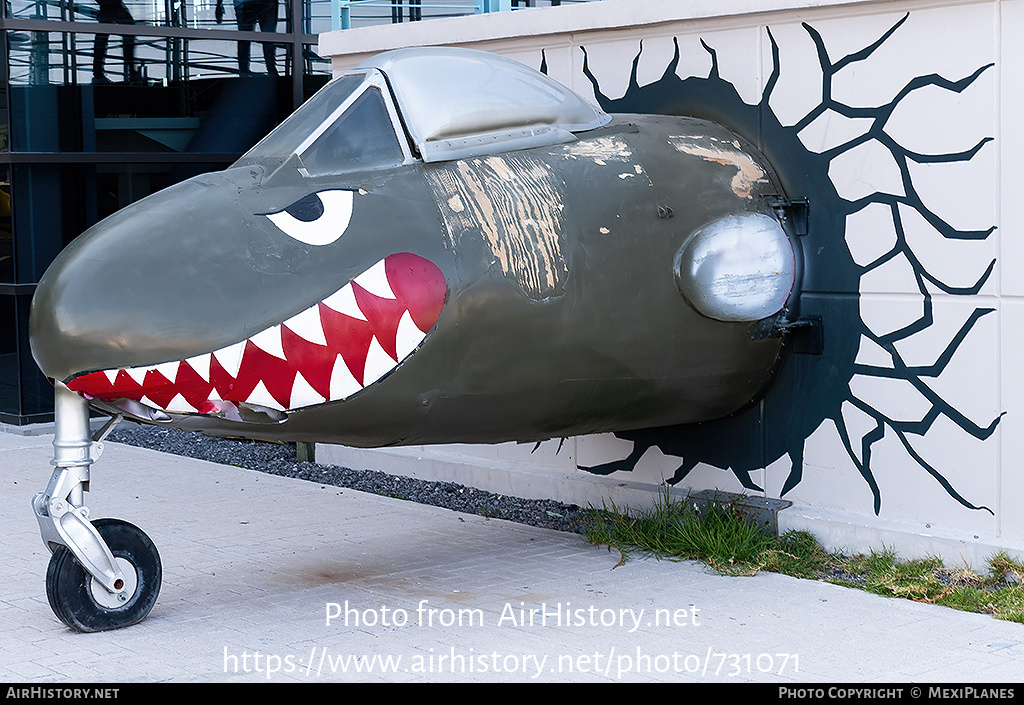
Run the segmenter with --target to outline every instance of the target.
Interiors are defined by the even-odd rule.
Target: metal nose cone
[[[244,218],[236,205],[239,188],[221,175],[204,175],[171,187],[138,202],[97,224],[65,248],[43,276],[33,298],[30,324],[31,350],[43,374],[62,381],[80,372],[181,358],[194,351],[215,346],[218,333],[232,337],[231,308],[223,280],[238,257],[238,238],[226,236],[244,227]]]

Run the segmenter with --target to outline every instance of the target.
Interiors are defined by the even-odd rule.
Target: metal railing
[[[573,4],[596,0],[302,0],[299,30],[307,34],[316,34],[327,31],[362,26],[424,20],[437,18]],[[179,27],[195,29],[233,29],[235,24],[232,14],[233,3],[229,0],[221,0],[228,13],[221,20],[216,17],[217,0],[120,0],[125,15],[114,20],[102,18],[98,0],[6,0],[6,17],[14,19],[47,20],[87,23],[117,23],[163,27]],[[285,34],[292,31],[291,2],[280,2],[280,28]]]
[[[407,15],[409,21],[417,21],[434,17],[445,17],[516,10],[520,8],[540,6],[556,6],[595,0],[470,0],[439,2],[432,0],[331,0],[332,30],[351,29],[353,21],[352,9],[386,8],[391,10],[391,23],[401,23]],[[373,16],[369,18],[368,24],[380,24],[387,17]]]
[[[109,34],[109,62],[104,55],[98,62],[118,81],[127,80],[136,74],[147,82],[238,75],[237,44],[231,33],[236,27],[231,0],[223,0],[229,12],[219,23],[215,15],[216,0],[121,0],[132,20],[119,25],[100,21],[97,0],[8,0],[7,15],[10,19],[49,20],[77,23],[77,32],[70,34],[56,26],[53,32],[34,30],[8,32],[8,81],[17,85],[40,85],[50,83],[89,83],[96,63],[95,37]],[[310,36],[336,28],[385,24],[579,3],[598,0],[301,0],[301,30]],[[284,45],[295,25],[291,16],[292,3],[279,1],[278,32],[269,32],[252,41],[277,42],[283,70],[287,73],[297,70],[286,63],[293,58]],[[155,28],[152,37],[135,29],[127,34],[134,36],[134,67],[123,66],[124,40],[118,29],[128,24]],[[220,30],[212,37],[160,37],[159,27]],[[304,72],[330,73],[329,61],[316,56],[310,46],[303,49]],[[258,72],[264,70],[261,50],[253,49]],[[83,25],[96,23],[96,32],[83,31]],[[124,78],[115,72],[123,69]]]

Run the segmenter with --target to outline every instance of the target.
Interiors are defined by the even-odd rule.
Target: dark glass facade
[[[29,349],[28,321],[31,296],[45,269],[64,246],[98,220],[155,191],[199,173],[228,166],[329,79],[331,63],[315,55],[316,34],[330,29],[330,1],[290,0],[149,0],[9,0],[0,19],[0,212],[0,422],[23,424],[52,420],[52,388],[36,368]]]

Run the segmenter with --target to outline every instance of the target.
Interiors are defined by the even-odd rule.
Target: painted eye
[[[319,246],[331,244],[344,234],[351,218],[353,197],[353,192],[349,190],[328,190],[307,195],[279,212],[264,214],[271,222],[287,235],[299,241],[310,245]]]

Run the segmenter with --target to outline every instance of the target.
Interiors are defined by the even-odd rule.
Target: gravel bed
[[[450,482],[434,482],[392,475],[370,470],[354,470],[342,467],[298,461],[295,444],[286,444],[219,438],[176,430],[125,423],[116,428],[106,440],[248,469],[376,494],[450,509],[459,512],[503,519],[534,526],[583,534],[588,511],[579,507],[551,500],[530,500],[497,494]]]

